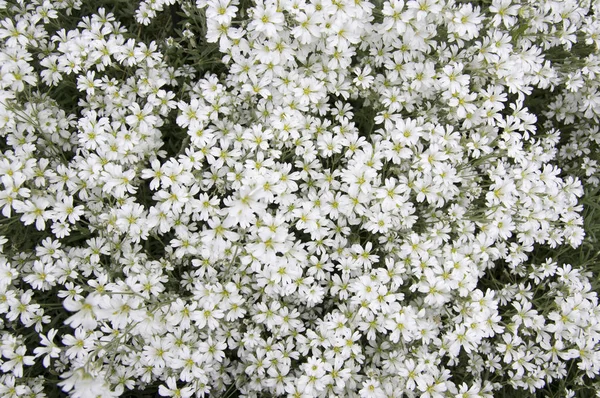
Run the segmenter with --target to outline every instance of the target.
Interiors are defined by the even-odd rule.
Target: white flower
[[[39,335],[41,339],[40,344],[44,347],[38,347],[34,349],[34,353],[36,358],[40,356],[44,355],[43,364],[45,368],[49,368],[51,358],[58,358],[61,350],[53,341],[55,337],[59,330],[54,329],[50,329],[46,336],[42,334]]]
[[[70,392],[70,396],[77,398],[84,398],[88,396],[96,394],[105,397],[110,398],[118,396],[115,392],[111,391],[106,381],[104,374],[92,375],[82,368],[80,367],[67,372],[60,376],[65,379],[57,384],[65,391]]]
[[[308,3],[303,10],[299,10],[297,14],[294,17],[298,25],[293,28],[291,32],[301,44],[306,45],[311,44],[314,40],[320,36],[321,32],[318,26],[321,18],[315,11],[315,7]]]
[[[188,398],[194,395],[194,390],[191,386],[180,388],[177,385],[177,381],[174,377],[170,377],[166,379],[167,388],[163,385],[159,385],[159,391],[158,391],[161,396],[170,397],[184,398]]]
[[[130,108],[131,115],[127,116],[125,120],[128,125],[133,128],[137,128],[140,133],[147,133],[149,129],[153,127],[158,121],[158,117],[153,114],[154,110],[151,104],[146,104],[142,109],[138,103],[134,103]]]
[[[355,84],[363,89],[368,89],[374,81],[374,77],[370,75],[371,71],[371,67],[367,64],[363,69],[359,68],[354,68],[354,72],[356,76],[353,81]]]
[[[324,85],[315,78],[313,77],[306,77],[300,79],[297,86],[294,90],[294,94],[299,100],[300,104],[308,105],[309,104],[314,104],[326,96],[325,89]]]
[[[146,218],[146,212],[143,206],[136,203],[131,203],[131,202],[124,205],[116,211],[116,225],[122,233],[127,233],[134,241],[138,241],[147,237],[148,229],[148,225],[145,224]]]
[[[251,11],[252,20],[248,26],[249,31],[263,32],[267,37],[274,37],[281,28],[284,21],[284,17],[282,13],[277,11],[277,7],[269,1],[266,4],[262,1],[258,1]]]
[[[18,201],[14,203],[15,209],[18,213],[23,213],[20,220],[23,221],[24,225],[29,225],[35,223],[36,229],[40,230],[40,231],[45,229],[45,221],[50,218],[50,211],[45,209],[50,205],[50,202],[44,197],[37,196],[23,202]]]
[[[96,316],[95,312],[97,308],[96,298],[89,296],[83,300],[74,301],[76,300],[63,301],[63,305],[69,312],[74,312],[76,313],[65,320],[65,324],[69,324],[73,329],[82,326],[84,331],[94,330],[97,324]]]
[[[104,192],[113,194],[116,198],[124,198],[126,193],[134,194],[138,189],[132,183],[136,175],[134,170],[123,170],[122,166],[117,164],[109,163],[104,167],[105,171],[101,172],[104,183],[102,188]]]
[[[480,25],[483,19],[479,14],[479,7],[474,7],[470,4],[465,4],[453,13],[451,21],[449,25],[449,32],[455,33],[462,40],[470,40],[478,35]]]
[[[62,222],[68,220],[70,224],[75,224],[80,218],[84,213],[84,205],[73,206],[73,196],[65,196],[62,200],[54,205],[53,214],[53,218],[54,218]]]
[[[492,4],[489,11],[495,14],[492,20],[493,25],[497,27],[501,23],[507,28],[511,28],[517,21],[516,15],[517,16],[520,8],[521,8],[520,4],[513,4],[513,0],[493,0]]]
[[[382,398],[387,396],[382,388],[379,381],[375,379],[370,379],[362,383],[362,388],[359,392],[361,398]]]
[[[7,359],[0,367],[1,370],[6,374],[10,371],[15,377],[19,378],[23,376],[23,365],[30,366],[34,365],[35,361],[33,356],[26,355],[28,349],[24,346],[20,346],[13,352],[3,352],[3,356]]]

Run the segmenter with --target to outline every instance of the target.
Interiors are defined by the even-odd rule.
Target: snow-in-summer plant
[[[241,0],[146,0],[140,1],[0,0],[0,397],[118,397],[153,392],[170,397],[410,397],[589,396],[600,389],[600,312],[594,275],[583,267],[558,261],[562,248],[579,246],[584,239],[581,197],[586,187],[598,185],[600,93],[600,2],[586,0],[391,0]]]

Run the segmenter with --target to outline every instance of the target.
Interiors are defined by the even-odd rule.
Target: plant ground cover
[[[0,0],[0,397],[276,397],[592,397],[600,392],[600,310],[597,294],[600,290],[600,125],[600,3],[596,1],[510,0],[373,0],[143,0]]]

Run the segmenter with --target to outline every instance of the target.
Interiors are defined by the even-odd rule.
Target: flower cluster
[[[597,68],[600,8],[588,1],[495,0],[471,3],[451,0],[254,0],[146,0],[121,21],[115,14],[78,0],[0,1],[0,208],[0,322],[0,395],[45,397],[45,376],[59,375],[58,386],[73,397],[117,397],[131,390],[155,389],[161,396],[185,397],[215,395],[314,397],[491,397],[500,389],[567,394],[595,383],[600,369],[600,307],[589,271],[555,261],[552,249],[579,246],[585,237],[580,201],[585,183],[598,184],[594,145],[600,145]],[[180,15],[181,34],[151,41],[140,33],[164,16]],[[219,52],[220,66],[210,71],[188,60],[212,45]],[[552,100],[538,106],[537,101],[551,92]]]

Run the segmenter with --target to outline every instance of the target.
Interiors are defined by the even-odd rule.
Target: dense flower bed
[[[375,397],[492,397],[497,392],[569,394],[600,389],[596,377],[600,370],[600,308],[590,272],[555,260],[562,247],[578,247],[585,236],[580,201],[585,185],[598,185],[600,4],[596,1],[508,0],[479,1],[245,0],[108,2],[0,0],[0,234],[0,396],[54,396],[58,387],[73,397],[110,397],[145,390],[176,397],[204,396]]]

